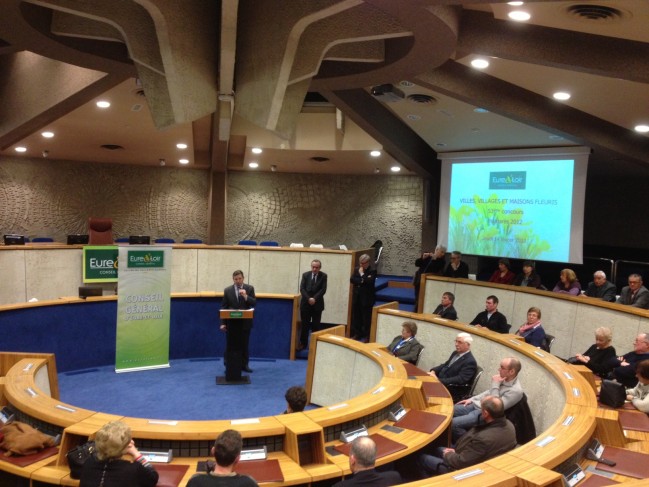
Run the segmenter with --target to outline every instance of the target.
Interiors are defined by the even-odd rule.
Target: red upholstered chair
[[[89,245],[100,245],[113,244],[112,227],[112,219],[108,218],[98,218],[90,217],[88,225]]]

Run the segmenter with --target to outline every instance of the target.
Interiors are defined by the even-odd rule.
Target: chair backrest
[[[279,245],[279,243],[275,241],[263,241],[258,245],[263,246],[269,246],[278,247]]]
[[[171,244],[175,243],[175,240],[171,238],[156,238],[154,242],[154,243],[159,244]]]
[[[90,217],[88,223],[89,245],[102,245],[107,244],[109,245],[113,243],[112,228],[112,219],[108,218],[100,218]]]
[[[253,240],[240,240],[238,243],[238,245],[243,245],[256,246],[257,244],[257,242]]]
[[[543,343],[541,345],[541,349],[549,353],[551,353],[551,347],[555,340],[555,336],[546,333]]]
[[[30,241],[33,243],[45,243],[54,242],[54,239],[51,237],[35,237]]]
[[[184,239],[182,243],[185,244],[201,244],[204,242],[200,239],[194,238],[186,238],[188,239]]]
[[[304,244],[302,243],[291,243],[290,246],[292,248],[300,248],[304,247]]]
[[[425,347],[423,346],[422,345],[418,352],[416,359],[414,361],[414,365],[417,366],[419,362],[420,358]]]
[[[324,248],[324,245],[322,244],[318,244],[312,243],[311,245],[310,243],[310,248]]]
[[[115,239],[115,243],[128,243],[129,241],[129,237],[122,237]]]
[[[480,378],[483,373],[483,368],[479,366],[477,366],[476,371],[476,373],[472,381],[466,397],[472,397],[476,388],[477,385]]]

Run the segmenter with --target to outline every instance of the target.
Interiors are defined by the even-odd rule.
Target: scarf
[[[537,320],[536,322],[532,323],[526,323],[521,326],[518,332],[521,335],[527,331],[528,331],[536,327],[541,325],[541,320]]]

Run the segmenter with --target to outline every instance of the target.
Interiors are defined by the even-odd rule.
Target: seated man
[[[470,324],[479,327],[487,328],[498,333],[508,333],[510,328],[507,322],[507,317],[498,311],[499,300],[495,295],[491,295],[486,298],[485,307],[485,311],[478,314]]]
[[[443,273],[443,277],[460,278],[469,278],[469,268],[467,264],[461,260],[461,252],[456,250],[451,253],[451,258]]]
[[[400,484],[402,481],[400,474],[396,471],[376,472],[375,467],[377,448],[375,443],[369,436],[356,437],[352,442],[349,458],[349,464],[353,475],[335,484],[334,487],[344,487],[360,485],[368,485],[380,487]]]
[[[606,279],[606,275],[603,271],[599,270],[593,274],[593,282],[589,283],[584,294],[585,296],[602,300],[608,302],[615,302],[616,298],[616,285]]]
[[[292,386],[287,390],[285,394],[285,398],[287,402],[287,407],[284,414],[303,411],[306,405],[307,401],[307,394],[305,389],[301,386]]]
[[[450,292],[446,292],[442,294],[441,304],[434,310],[433,314],[439,315],[442,318],[453,320],[457,320],[457,312],[453,306],[455,298],[454,294]]]
[[[486,396],[482,399],[480,408],[482,420],[481,424],[470,429],[457,443],[456,448],[438,448],[435,456],[424,454],[418,458],[418,462],[422,476],[426,477],[464,468],[477,464],[504,453],[514,448],[517,444],[515,429],[512,423],[504,417],[504,408],[502,400],[493,396]]]
[[[444,384],[451,394],[454,403],[463,398],[470,388],[470,383],[473,379],[477,371],[477,363],[470,349],[473,339],[471,335],[462,331],[457,336],[455,340],[455,350],[446,362],[431,369],[429,375],[437,377],[442,384]]]
[[[644,309],[649,309],[649,290],[643,286],[643,282],[642,277],[638,274],[631,274],[628,278],[628,286],[623,287],[620,296],[616,302],[620,304],[623,304]]]
[[[518,359],[512,357],[502,359],[500,363],[499,372],[492,377],[491,385],[489,389],[480,394],[459,402],[454,407],[452,423],[452,433],[453,441],[456,441],[471,428],[481,423],[481,400],[487,396],[492,396],[502,399],[505,411],[520,401],[523,396],[523,389],[518,379],[518,375],[521,369],[521,364]]]
[[[614,358],[609,362],[609,366],[613,368],[612,374],[615,380],[628,388],[632,388],[637,384],[636,371],[637,364],[642,361],[649,359],[649,334],[645,333],[639,333],[633,343],[634,345],[634,350],[622,356]]]

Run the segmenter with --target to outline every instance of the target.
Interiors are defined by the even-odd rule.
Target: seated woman
[[[515,278],[515,274],[510,270],[510,263],[509,259],[505,258],[501,258],[498,262],[498,269],[494,271],[494,272],[489,279],[488,283],[489,282],[504,284],[512,284]]]
[[[576,275],[574,271],[570,269],[563,269],[560,273],[560,280],[553,289],[553,292],[568,294],[575,296],[581,295],[581,287]]]
[[[645,413],[649,413],[649,360],[645,360],[638,363],[636,370],[636,376],[639,382],[634,388],[626,390],[627,400],[631,402],[634,407],[640,411]]]
[[[612,333],[610,329],[606,327],[600,327],[595,330],[595,343],[582,354],[578,354],[574,357],[568,359],[569,364],[584,365],[594,372],[593,373],[604,379],[613,368],[607,363],[616,358],[616,353],[615,348],[611,345],[612,339]]]
[[[157,472],[144,456],[143,457],[135,446],[131,436],[131,430],[127,425],[119,421],[112,421],[103,426],[96,434],[95,438],[96,448],[96,457],[92,456],[84,463],[81,473],[79,487],[96,487],[100,485],[104,487],[153,487],[157,484],[159,476]],[[121,459],[125,455],[129,455],[131,459]]]
[[[420,352],[424,347],[416,340],[415,336],[417,332],[417,324],[412,321],[405,321],[402,325],[402,330],[401,335],[394,338],[394,339],[388,347],[389,351],[399,358],[415,365]]]
[[[533,261],[524,261],[522,268],[522,273],[517,275],[513,281],[512,285],[519,286],[537,288],[537,289],[541,288],[545,289],[542,285],[540,276],[536,273],[535,269],[535,265]]]
[[[541,318],[541,310],[535,306],[528,309],[527,316],[527,322],[520,327],[516,334],[523,337],[527,343],[537,347],[541,347],[545,340],[545,332],[542,326],[540,318]]]

